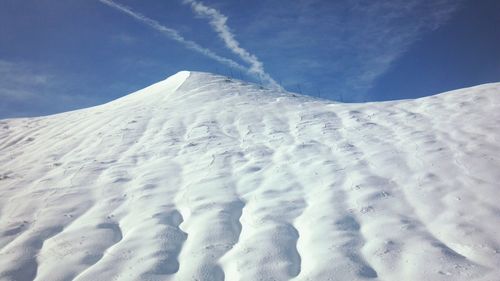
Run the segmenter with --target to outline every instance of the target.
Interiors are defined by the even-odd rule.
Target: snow
[[[184,71],[147,88],[104,105],[45,117],[0,120],[0,280],[214,280],[294,280],[500,280],[500,208],[498,204],[500,184],[500,83],[483,85],[419,99],[378,103],[344,104],[287,93],[267,90],[255,85],[210,74]]]

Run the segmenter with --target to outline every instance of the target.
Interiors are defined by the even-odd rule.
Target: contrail
[[[111,0],[99,0],[100,2],[128,15],[141,22],[160,32],[165,35],[165,36],[182,44],[186,47],[201,54],[214,60],[221,63],[233,68],[247,72],[251,72],[249,69],[232,60],[218,55],[212,51],[199,45],[196,42],[186,39],[175,30],[167,27],[154,20],[134,11],[128,7],[114,2]]]
[[[250,64],[249,72],[265,80],[275,87],[281,88],[275,80],[264,70],[263,63],[253,54],[252,54],[240,46],[239,42],[236,40],[234,35],[230,30],[226,23],[227,21],[227,17],[214,8],[211,8],[196,0],[183,0],[183,4],[189,4],[193,10],[197,15],[208,19],[211,26],[223,41],[228,49],[239,56],[242,60]]]

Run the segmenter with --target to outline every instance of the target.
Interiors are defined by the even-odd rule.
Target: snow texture
[[[85,280],[91,281],[132,280],[222,281],[293,280],[471,280],[500,281],[500,83],[483,85],[419,99],[378,103],[345,104],[264,89],[256,85],[206,73],[181,72],[163,81],[104,105],[45,117],[0,120],[0,280],[36,281]]]

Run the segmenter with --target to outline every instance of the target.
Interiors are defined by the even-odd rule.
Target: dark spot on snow
[[[148,190],[153,189],[157,187],[157,185],[153,184],[145,184],[143,187],[144,190]]]
[[[335,223],[337,227],[341,230],[346,231],[357,231],[360,229],[360,225],[352,215],[346,215],[341,219],[336,222]]]
[[[369,266],[365,265],[360,269],[359,273],[362,277],[371,278],[377,278],[378,276],[375,270]]]
[[[20,233],[23,229],[25,225],[23,223],[11,229],[7,230],[2,233],[3,236],[9,236],[14,235]]]
[[[113,183],[122,183],[131,181],[131,179],[130,178],[120,177],[118,179],[117,177],[114,181],[113,179]]]
[[[255,166],[254,167],[250,167],[246,170],[249,172],[257,172],[261,170],[263,168]]]

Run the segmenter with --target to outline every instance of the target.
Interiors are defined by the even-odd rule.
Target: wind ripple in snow
[[[360,104],[338,104],[288,93],[270,91],[247,83],[205,73],[182,72],[164,81],[105,105],[46,117],[0,120],[0,280],[250,280],[495,280],[500,274],[500,211],[497,200],[500,164],[500,85],[490,84],[416,100]]]

